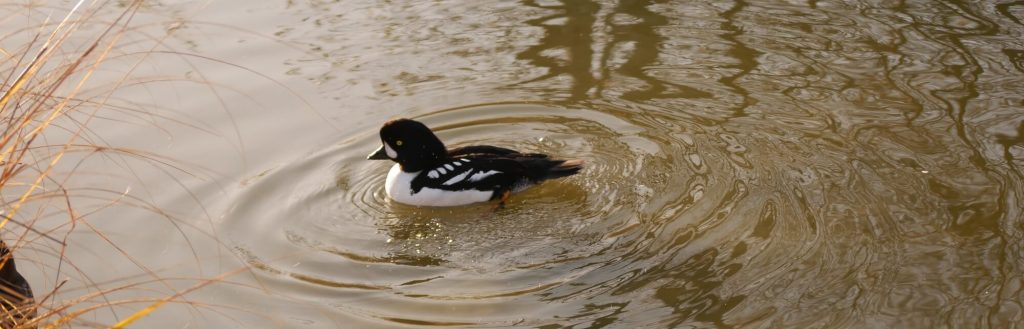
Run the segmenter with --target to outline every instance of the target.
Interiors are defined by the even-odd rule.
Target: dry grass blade
[[[121,321],[111,327],[111,329],[118,329],[123,328],[147,315],[168,302],[169,302],[186,294],[202,288],[231,276],[249,270],[246,268],[240,268],[233,271],[222,274],[217,277],[207,281],[202,282],[191,287],[172,296],[166,297],[165,299],[158,301],[147,307],[135,313]]]
[[[60,244],[61,248],[65,247],[65,243],[35,229],[31,223],[24,223],[15,219],[19,211],[35,193],[62,155],[58,153],[44,170],[37,171],[30,183],[21,182],[20,177],[36,163],[26,158],[38,136],[64,112],[67,102],[60,102],[55,106],[51,106],[52,95],[65,83],[80,64],[88,57],[91,50],[82,53],[75,62],[57,75],[45,74],[40,75],[61,46],[81,24],[73,19],[86,1],[82,0],[77,2],[50,33],[41,46],[21,70],[15,69],[24,62],[19,59],[10,70],[21,72],[8,78],[7,88],[0,97],[0,112],[4,125],[0,139],[0,164],[3,168],[0,174],[0,186],[5,194],[21,189],[20,196],[13,202],[3,201],[1,228],[12,221],[26,228],[26,232],[34,232]],[[13,255],[19,248],[17,243],[9,249],[4,241],[0,241],[4,259],[0,264],[4,285],[1,293],[0,304],[4,305],[0,319],[3,328],[33,328],[38,320],[36,310],[39,304],[32,299],[32,289],[16,268]],[[31,38],[30,47],[40,38],[40,33]],[[87,78],[83,78],[72,92],[79,90]],[[29,48],[20,57],[25,59]],[[17,241],[23,242],[24,232]]]
[[[69,23],[84,1],[80,0],[68,13],[47,39],[36,55],[17,77],[13,83],[0,98],[0,113],[8,111],[8,102],[21,91],[52,54],[55,47],[65,40],[67,35],[73,31],[74,23]],[[10,179],[28,146],[32,143],[34,136],[42,129],[38,127],[31,129],[31,133],[25,134],[24,132],[36,116],[36,111],[27,111],[22,114],[18,124],[5,129],[6,133],[0,141],[0,145],[5,146],[0,154],[0,160],[6,165],[0,185],[1,186]],[[6,218],[12,218],[28,196],[24,194],[20,201],[14,204],[6,217],[0,224],[0,228],[4,227],[8,221]],[[31,194],[35,187],[28,189],[25,194]],[[37,183],[46,177],[41,176],[37,178]],[[47,123],[52,121],[53,115]],[[17,140],[12,143],[12,138]],[[15,110],[9,110],[14,114]]]
[[[108,309],[117,329],[130,324],[168,303],[202,305],[184,299],[186,294],[246,270],[242,268],[207,279],[185,289],[176,288],[164,277],[148,268],[146,263],[119,246],[109,233],[89,222],[91,216],[114,205],[144,210],[166,220],[186,242],[181,245],[192,249],[195,263],[200,265],[200,257],[186,232],[204,232],[201,227],[181,221],[153,204],[123,192],[99,188],[85,189],[66,185],[84,160],[74,161],[79,155],[99,154],[109,158],[118,157],[126,172],[138,177],[123,159],[129,157],[157,168],[173,178],[198,205],[199,201],[177,177],[205,179],[180,163],[152,152],[94,143],[99,138],[88,127],[101,108],[175,121],[172,117],[151,113],[124,105],[108,105],[118,87],[133,81],[129,78],[134,66],[115,84],[98,92],[87,84],[91,78],[105,73],[101,66],[116,57],[121,38],[130,32],[129,24],[142,4],[141,0],[126,2],[78,0],[59,23],[42,22],[38,32],[28,38],[28,44],[18,51],[0,50],[0,71],[3,89],[0,95],[0,233],[17,235],[10,244],[12,253],[47,271],[47,276],[53,275],[53,284],[35,300],[25,307],[0,309],[0,328],[21,328],[78,326],[105,327],[98,319],[85,320],[84,315]],[[68,259],[67,250],[78,246],[71,237],[72,233],[89,234],[113,250],[113,257],[140,270],[149,280],[132,283],[136,279],[107,280],[102,285],[90,278],[87,270]],[[85,285],[68,289],[85,293],[73,297],[61,290],[69,280],[63,270],[78,276]],[[155,301],[126,317],[117,314],[116,306]],[[163,293],[154,298],[129,298],[130,293],[155,291],[150,285],[162,285]],[[25,256],[33,252],[57,259],[56,264],[40,264]],[[29,296],[0,286],[0,293],[19,297]],[[108,20],[97,19],[99,12],[109,14],[113,9],[115,14]],[[0,261],[0,268],[14,269],[13,261],[6,266]],[[92,31],[93,36],[77,36],[82,31]],[[203,129],[183,121],[177,123]],[[88,24],[100,29],[84,29]],[[2,42],[12,34],[0,36]],[[202,80],[212,88],[213,82]],[[214,242],[217,237],[206,235]]]
[[[10,145],[0,154],[0,158],[8,162],[20,161],[31,144],[43,130],[50,126],[58,116],[62,114],[70,99],[82,88],[93,72],[116,41],[110,43],[106,51],[96,59],[93,65],[78,82],[67,97],[52,108],[42,121],[23,136],[19,136],[25,142]],[[20,86],[39,70],[43,59],[47,59],[52,54],[51,47],[59,45],[61,41],[66,40],[77,24],[73,23],[68,25],[72,30],[62,32],[57,41],[53,41],[58,32],[68,22],[84,1],[79,1],[64,19],[44,45],[40,53],[26,69],[27,74],[23,74],[14,84]],[[62,72],[56,83],[52,84],[45,96],[53,95],[57,88],[73,74],[76,70],[100,44],[107,34],[142,2],[136,1],[116,20],[70,65]],[[38,175],[35,181],[16,203],[11,208],[7,217],[14,217],[25,201],[48,175],[64,155],[63,151],[56,154],[42,174]],[[22,121],[22,125],[19,132],[25,130],[37,112],[46,103],[40,102]],[[8,99],[16,92],[11,90],[0,99],[0,109],[4,108]],[[23,147],[14,160],[10,159],[11,155],[19,144]],[[5,220],[0,223],[1,230],[9,221]]]

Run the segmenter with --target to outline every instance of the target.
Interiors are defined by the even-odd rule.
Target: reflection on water
[[[659,27],[667,25],[669,18],[649,9],[653,1],[623,1],[613,6],[613,12],[604,16],[609,40],[604,41],[598,59],[594,59],[594,49],[597,45],[593,36],[597,14],[602,6],[592,1],[580,1],[564,0],[558,5],[541,5],[534,1],[523,1],[524,5],[549,10],[556,13],[524,21],[528,25],[543,28],[544,34],[537,43],[516,54],[517,58],[525,60],[531,65],[544,68],[546,72],[539,76],[515,84],[528,86],[532,83],[568,75],[571,79],[568,101],[577,101],[593,97],[601,98],[606,84],[613,83],[612,71],[614,66],[617,73],[640,80],[647,84],[646,88],[624,92],[620,98],[631,101],[641,101],[654,98],[674,98],[678,97],[699,98],[711,97],[709,93],[679,84],[661,80],[646,73],[647,68],[656,63],[664,39],[658,32]]]
[[[249,8],[253,13],[273,13],[279,26],[262,27],[305,53],[285,56],[286,72],[315,82],[308,87],[330,100],[326,116],[345,130],[321,145],[279,146],[308,150],[306,156],[276,156],[250,165],[260,169],[228,196],[216,229],[236,255],[256,269],[253,278],[271,304],[297,305],[308,327],[332,327],[337,321],[359,327],[431,326],[552,328],[649,327],[865,328],[1010,327],[1024,323],[1023,280],[1024,130],[1023,6],[1018,2],[913,1],[783,1],[527,0],[464,2],[378,2],[372,1],[291,3],[285,9]],[[402,115],[427,122],[451,146],[484,143],[587,160],[584,174],[538,186],[514,197],[508,209],[490,214],[487,205],[437,209],[408,207],[387,201],[381,188],[389,164],[361,159],[375,147],[379,123]],[[252,302],[229,294],[216,301],[231,304]],[[292,314],[269,310],[271,318],[289,319]],[[246,287],[220,287],[240,296]]]
[[[353,297],[343,312],[380,324],[545,327],[732,327],[999,326],[1020,321],[1019,266],[1020,122],[1019,74],[1019,57],[1012,40],[1022,31],[1014,9],[954,3],[911,2],[888,7],[883,4],[674,3],[663,1],[562,1],[525,1],[488,14],[437,22],[427,18],[483,9],[472,5],[445,7],[383,7],[404,21],[377,23],[392,32],[396,23],[421,29],[414,43],[385,45],[395,58],[423,57],[421,44],[465,32],[444,50],[475,61],[464,68],[480,73],[478,65],[512,54],[515,61],[488,68],[495,79],[476,76],[472,85],[461,85],[462,66],[435,73],[411,63],[404,69],[436,80],[396,79],[411,91],[433,83],[428,93],[387,96],[421,99],[469,88],[490,101],[521,97],[542,102],[420,106],[413,112],[455,145],[486,143],[584,158],[590,163],[585,176],[539,187],[523,194],[511,208],[492,216],[484,206],[449,209],[409,208],[386,201],[379,187],[387,166],[358,160],[373,143],[373,127],[361,131],[361,137],[315,155],[277,171],[251,191],[276,199],[273,190],[294,196],[291,203],[266,206],[253,215],[230,214],[227,223],[249,223],[261,217],[265,233],[286,232],[290,237],[273,246],[238,244],[262,268],[282,268],[273,255],[306,249],[290,277]],[[243,241],[262,236],[238,227],[225,226]],[[474,35],[503,35],[496,44],[468,41]],[[315,183],[334,175],[341,183],[336,187]],[[401,107],[375,118],[408,114]],[[239,202],[266,204],[245,193]],[[274,220],[287,214],[298,219],[288,223]],[[368,63],[359,52],[345,55]],[[386,38],[411,39],[388,31]],[[315,186],[315,193],[290,190]]]
[[[559,11],[557,13],[527,20],[526,24],[542,28],[545,35],[539,40],[539,44],[532,46],[517,54],[517,58],[527,60],[530,65],[546,68],[547,72],[538,77],[517,84],[523,84],[550,79],[564,74],[571,76],[570,100],[583,100],[595,85],[596,81],[591,70],[594,52],[592,48],[593,41],[591,33],[596,19],[595,15],[601,7],[597,3],[587,0],[562,0],[560,5],[541,6],[535,1],[526,0],[522,3],[528,6]]]
[[[618,71],[627,76],[641,80],[647,84],[647,88],[624,92],[621,96],[622,99],[636,102],[657,98],[675,98],[679,97],[694,98],[702,98],[711,97],[709,93],[686,86],[661,80],[646,73],[647,69],[651,66],[657,64],[659,53],[662,49],[665,38],[660,35],[659,28],[668,25],[669,18],[650,9],[654,1],[621,1],[614,7],[614,12],[606,17],[606,23],[610,28],[611,39],[603,48],[601,63],[602,82],[609,80],[610,70],[609,63],[615,51],[622,47],[631,47],[627,59],[619,65]]]

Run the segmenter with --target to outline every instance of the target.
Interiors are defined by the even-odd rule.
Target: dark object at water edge
[[[18,325],[35,317],[36,311],[32,290],[28,283],[25,279],[17,270],[12,252],[3,241],[0,241],[0,309],[0,328],[6,329],[11,328],[35,328],[35,326],[27,327]]]

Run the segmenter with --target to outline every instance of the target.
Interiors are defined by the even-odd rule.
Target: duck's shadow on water
[[[495,202],[456,207],[415,207],[389,202],[388,207],[391,212],[377,222],[380,232],[388,237],[389,257],[394,263],[416,266],[430,266],[439,265],[463,268],[521,265],[539,260],[548,261],[557,254],[563,254],[574,245],[591,243],[595,237],[587,228],[594,219],[587,215],[592,212],[587,200],[587,193],[579,186],[570,182],[546,182],[545,184],[514,195],[505,208],[494,210]]]

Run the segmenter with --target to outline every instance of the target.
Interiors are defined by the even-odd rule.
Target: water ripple
[[[1020,321],[1021,203],[1020,80],[1020,6],[1009,4],[862,1],[781,3],[756,1],[692,2],[559,0],[504,4],[491,15],[458,15],[462,11],[488,12],[473,5],[408,4],[388,14],[396,19],[361,22],[382,35],[381,46],[339,42],[365,51],[353,53],[336,44],[324,56],[345,59],[351,81],[328,84],[336,92],[375,78],[373,105],[386,109],[372,118],[413,112],[453,146],[484,143],[587,160],[584,174],[548,183],[516,196],[508,209],[491,215],[485,205],[445,209],[414,208],[388,202],[381,185],[390,164],[361,158],[376,145],[375,129],[345,133],[349,138],[273,170],[247,187],[223,222],[239,251],[267,280],[296,298],[318,301],[337,297],[353,303],[332,302],[339,312],[389,325],[428,326],[599,327],[609,325],[644,327],[983,327]],[[357,10],[380,16],[375,5],[358,6]],[[487,103],[518,98],[551,100]]]

